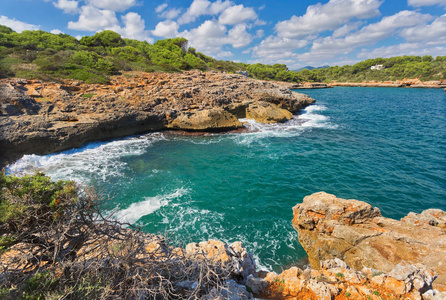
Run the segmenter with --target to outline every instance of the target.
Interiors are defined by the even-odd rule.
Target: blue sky
[[[318,66],[351,64],[369,58],[405,55],[446,55],[446,0],[328,0],[320,1],[288,0],[177,0],[155,1],[129,0],[1,0],[0,13],[0,23],[18,31],[39,29],[55,33],[61,32],[80,37],[106,29],[114,30],[125,37],[153,42],[159,39],[180,36],[189,39],[189,45],[206,54],[219,59],[268,64],[283,63],[292,69],[308,65]]]

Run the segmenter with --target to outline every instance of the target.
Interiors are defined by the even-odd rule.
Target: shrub
[[[80,190],[75,183],[68,181],[53,182],[41,173],[20,178],[5,175],[3,171],[0,175],[0,245],[3,251],[11,249],[7,256],[2,256],[0,260],[0,298],[5,299],[195,299],[200,299],[212,289],[220,290],[224,288],[224,283],[238,266],[208,259],[198,252],[195,256],[185,256],[184,252],[174,247],[163,237],[141,233],[129,224],[123,224],[101,213],[102,202],[96,193],[89,189]],[[191,289],[184,289],[179,286],[180,282],[195,282]]]

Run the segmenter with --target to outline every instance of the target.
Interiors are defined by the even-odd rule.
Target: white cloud
[[[115,30],[119,30],[119,23],[116,17],[115,12],[108,10],[101,10],[97,8],[90,6],[82,6],[78,21],[74,22],[70,21],[68,24],[69,29],[85,31],[96,31],[106,29]]]
[[[157,24],[155,30],[152,31],[152,34],[156,36],[167,38],[173,38],[179,36],[178,29],[179,29],[179,25],[175,21],[167,20],[166,21],[160,22]]]
[[[50,31],[50,33],[55,34],[62,34],[65,32],[60,31],[62,30],[56,29],[54,29]]]
[[[63,10],[64,12],[65,13],[74,14],[79,12],[78,3],[79,5],[78,1],[72,0],[57,0],[56,2],[52,2],[55,7]]]
[[[229,45],[235,48],[245,47],[251,43],[254,37],[247,31],[248,26],[245,24],[239,24],[233,27],[228,32],[228,28],[224,25],[215,20],[207,20],[198,27],[188,31],[187,30],[179,33],[179,35],[188,39],[191,46],[204,53],[218,58],[229,57],[233,55],[225,46]]]
[[[210,6],[210,2],[207,0],[194,0],[190,7],[187,9],[186,13],[181,16],[178,20],[179,24],[184,24],[189,23],[195,21],[197,17],[207,14],[208,8]]]
[[[313,34],[329,30],[334,30],[343,24],[354,18],[360,19],[370,18],[380,14],[379,7],[383,1],[381,0],[330,0],[328,3],[323,5],[320,3],[308,7],[306,13],[301,17],[293,16],[291,19],[277,23],[275,28],[279,36],[290,38],[301,38]]]
[[[256,38],[261,38],[263,37],[265,33],[264,34],[264,30],[260,29],[256,31]]]
[[[332,37],[335,38],[343,37],[347,35],[351,32],[357,29],[358,29],[361,24],[361,22],[356,22],[354,23],[349,23],[337,29],[333,32]]]
[[[402,44],[377,48],[369,50],[365,50],[361,51],[358,55],[359,58],[366,59],[374,57],[381,57],[385,58],[397,56],[410,55],[415,55],[419,56],[426,55],[430,55],[434,56],[443,55],[446,53],[446,47],[442,46],[436,46],[428,47],[423,43],[402,43]]]
[[[155,9],[156,12],[159,13],[160,13],[166,9],[168,5],[167,3],[163,3],[165,4],[158,5]]]
[[[325,56],[332,57],[339,54],[346,54],[352,52],[355,48],[372,44],[391,36],[395,34],[400,29],[411,27],[425,23],[432,19],[431,15],[410,11],[402,11],[394,15],[386,17],[384,17],[381,21],[367,25],[360,30],[343,38],[338,38],[328,37],[319,39],[314,42],[310,53],[304,55],[311,55],[321,57]]]
[[[137,4],[137,0],[87,0],[88,3],[98,8],[113,11],[124,11],[136,5]]]
[[[294,64],[296,60],[298,55],[295,51],[308,45],[308,40],[302,40],[292,39],[274,36],[268,36],[259,44],[250,49],[252,53],[253,57],[259,58],[258,62],[267,63],[272,64],[277,63]]]
[[[401,34],[407,42],[424,42],[429,45],[442,44],[446,44],[446,14],[441,16],[434,20],[431,24],[425,25],[421,25],[403,30]]]
[[[411,6],[417,7],[426,6],[438,5],[442,5],[446,6],[446,0],[408,0],[408,4]]]
[[[175,8],[173,9],[167,10],[163,12],[160,16],[161,17],[167,19],[174,19],[178,17],[181,13],[181,9],[180,8],[176,9]]]
[[[25,30],[39,30],[40,26],[31,24],[16,20],[17,19],[11,19],[6,16],[1,15],[3,16],[0,16],[0,24],[6,26],[19,33]]]
[[[118,31],[123,37],[132,39],[143,40],[150,42],[153,42],[153,39],[149,35],[149,31],[145,30],[145,22],[140,15],[134,12],[130,12],[120,18],[125,25],[125,26]]]
[[[219,17],[219,21],[221,24],[228,25],[233,25],[252,20],[256,20],[257,19],[257,15],[253,9],[249,7],[245,7],[241,4],[229,7],[224,10]]]
[[[239,48],[244,47],[248,45],[252,42],[253,38],[251,34],[249,34],[246,30],[246,25],[244,24],[239,24],[235,26],[230,30],[229,29],[228,36],[226,42],[230,44],[235,48]]]
[[[226,38],[227,28],[223,25],[219,24],[213,20],[207,20],[202,24],[198,27],[191,30],[182,32],[181,35],[189,40],[189,44],[195,48],[199,51],[203,52],[208,55],[213,55],[217,57],[226,57],[231,54],[221,49],[224,44],[224,39]]]
[[[194,0],[191,5],[187,10],[178,20],[178,24],[186,24],[195,21],[199,17],[203,15],[216,15],[220,13],[227,8],[233,4],[230,0],[223,1],[219,0],[213,3],[207,0]]]

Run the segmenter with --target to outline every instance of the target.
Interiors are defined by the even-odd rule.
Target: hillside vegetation
[[[54,34],[42,31],[25,31],[18,33],[5,26],[0,25],[0,78],[17,77],[31,79],[56,80],[60,78],[80,80],[89,83],[108,83],[111,75],[119,74],[126,71],[165,72],[179,72],[185,70],[198,69],[203,71],[210,70],[222,71],[232,73],[239,71],[248,71],[250,77],[265,80],[274,80],[290,82],[319,81],[357,82],[371,80],[383,81],[390,80],[399,80],[405,78],[419,78],[423,80],[431,80],[446,79],[446,56],[439,56],[434,59],[432,56],[405,56],[401,57],[369,59],[354,65],[339,66],[309,70],[305,69],[299,72],[290,71],[285,64],[268,65],[259,63],[255,64],[240,63],[218,60],[196,51],[193,47],[188,47],[188,40],[183,38],[159,40],[153,44],[143,41],[122,38],[118,33],[107,30],[97,33],[92,36],[85,36],[79,40],[67,34]],[[383,70],[370,70],[371,66],[381,64],[385,66]]]
[[[423,81],[446,79],[446,56],[437,56],[435,59],[431,56],[406,56],[386,58],[378,58],[366,60],[353,65],[346,65],[341,67],[337,66],[310,70],[306,69],[296,73],[302,81],[330,82],[334,81],[341,82],[358,82],[375,80],[376,81],[391,81],[400,80],[406,78],[418,78]],[[383,65],[384,69],[380,70],[370,70],[373,65]]]
[[[5,26],[0,25],[0,78],[17,77],[32,79],[55,80],[62,78],[81,80],[87,83],[108,83],[110,75],[114,75],[124,71],[139,71],[152,72],[156,71],[175,72],[192,69],[225,71],[231,73],[238,71],[247,71],[255,77],[261,79],[269,79],[296,82],[298,79],[294,72],[289,71],[285,65],[277,65],[271,66],[258,64],[254,65],[218,60],[203,54],[188,46],[188,40],[181,38],[158,40],[153,44],[143,41],[122,38],[118,33],[107,30],[97,33],[93,36],[85,36],[79,40],[67,34],[54,34],[42,31],[25,31],[18,33]]]

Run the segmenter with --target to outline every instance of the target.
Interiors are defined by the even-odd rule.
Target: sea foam
[[[189,190],[184,188],[180,188],[169,194],[165,195],[158,195],[154,197],[145,197],[143,201],[135,203],[133,203],[127,208],[119,210],[114,213],[114,217],[119,221],[127,223],[134,224],[141,218],[154,212],[160,208],[166,205],[173,199],[179,198],[183,196],[189,192]]]
[[[98,180],[105,181],[112,177],[122,176],[122,171],[125,167],[127,163],[120,158],[128,156],[135,156],[143,154],[154,142],[164,139],[163,133],[153,133],[152,134],[105,142],[98,142],[90,143],[82,147],[61,152],[49,155],[25,155],[19,160],[7,167],[7,172],[20,176],[41,171],[55,180],[61,179],[66,180],[73,180],[80,183],[89,183],[92,177]]]

